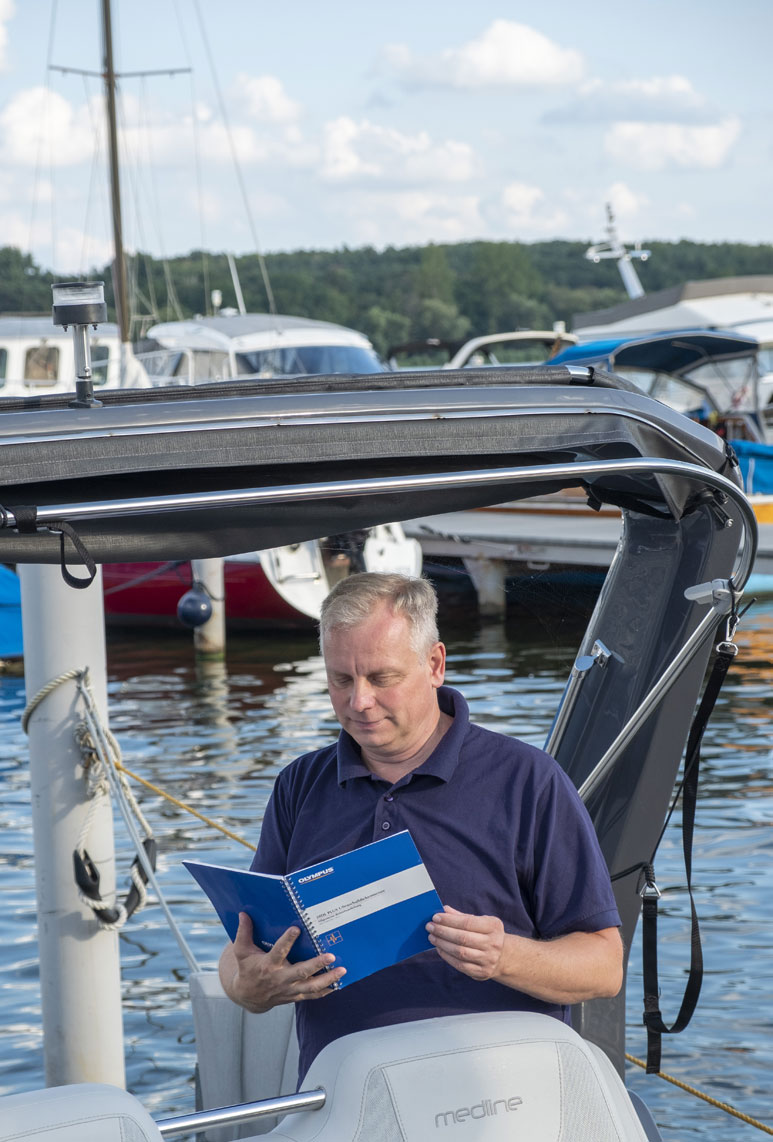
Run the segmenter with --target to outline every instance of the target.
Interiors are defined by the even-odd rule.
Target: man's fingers
[[[241,912],[239,915],[239,922],[236,936],[233,942],[234,950],[238,953],[246,953],[254,948],[252,921],[247,913]]]
[[[285,961],[295,942],[300,935],[300,930],[296,927],[290,927],[276,940],[273,946],[267,954],[274,962]]]
[[[333,967],[336,957],[330,952],[291,965],[287,957],[301,932],[295,925],[282,933],[268,952],[264,952],[254,944],[253,926],[248,914],[240,912],[239,925],[233,947],[239,973],[243,973],[247,990],[254,1003],[253,1010],[264,1010],[268,998],[272,1004],[317,998],[331,993],[333,986],[345,973],[344,967]]]
[[[466,932],[484,935],[490,934],[500,926],[500,922],[494,917],[484,916],[475,916],[458,911],[445,904],[443,912],[435,913],[426,927],[430,933],[442,930],[450,935],[451,931],[460,932]]]
[[[298,1000],[307,1000],[319,998],[331,994],[334,989],[332,985],[345,975],[345,968],[339,967],[326,972],[320,972],[318,967],[314,974],[301,976],[297,982],[297,989],[293,999]],[[307,961],[304,966],[313,965],[317,961]]]

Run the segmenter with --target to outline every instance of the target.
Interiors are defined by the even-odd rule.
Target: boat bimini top
[[[102,407],[73,408],[62,398],[10,402],[0,412],[0,562],[58,563],[65,552],[71,574],[84,575],[90,560],[101,562],[205,558],[282,545],[393,521],[483,507],[571,487],[584,489],[590,510],[601,504],[617,504],[623,513],[621,537],[556,715],[548,746],[583,793],[612,875],[628,949],[640,911],[641,866],[650,860],[665,819],[695,704],[720,624],[731,618],[756,553],[756,523],[722,439],[612,375],[584,367],[537,367],[294,379],[101,394]],[[623,1070],[624,990],[616,1000],[586,1002],[576,1014],[575,1027]]]

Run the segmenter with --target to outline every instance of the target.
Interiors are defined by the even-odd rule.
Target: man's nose
[[[353,684],[350,702],[353,709],[359,711],[369,708],[373,703],[373,693],[372,688],[366,679],[356,679]]]

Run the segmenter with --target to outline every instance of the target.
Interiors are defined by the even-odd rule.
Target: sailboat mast
[[[104,60],[104,77],[108,126],[111,186],[111,203],[114,249],[114,265],[113,270],[115,303],[121,342],[126,344],[130,339],[130,324],[127,277],[123,243],[116,110],[116,80],[113,57],[111,13],[110,0],[102,0]]]

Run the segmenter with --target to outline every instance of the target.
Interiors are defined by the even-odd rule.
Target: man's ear
[[[429,661],[432,685],[438,688],[443,684],[445,676],[446,656],[446,650],[445,645],[441,642],[437,642],[430,652]]]

